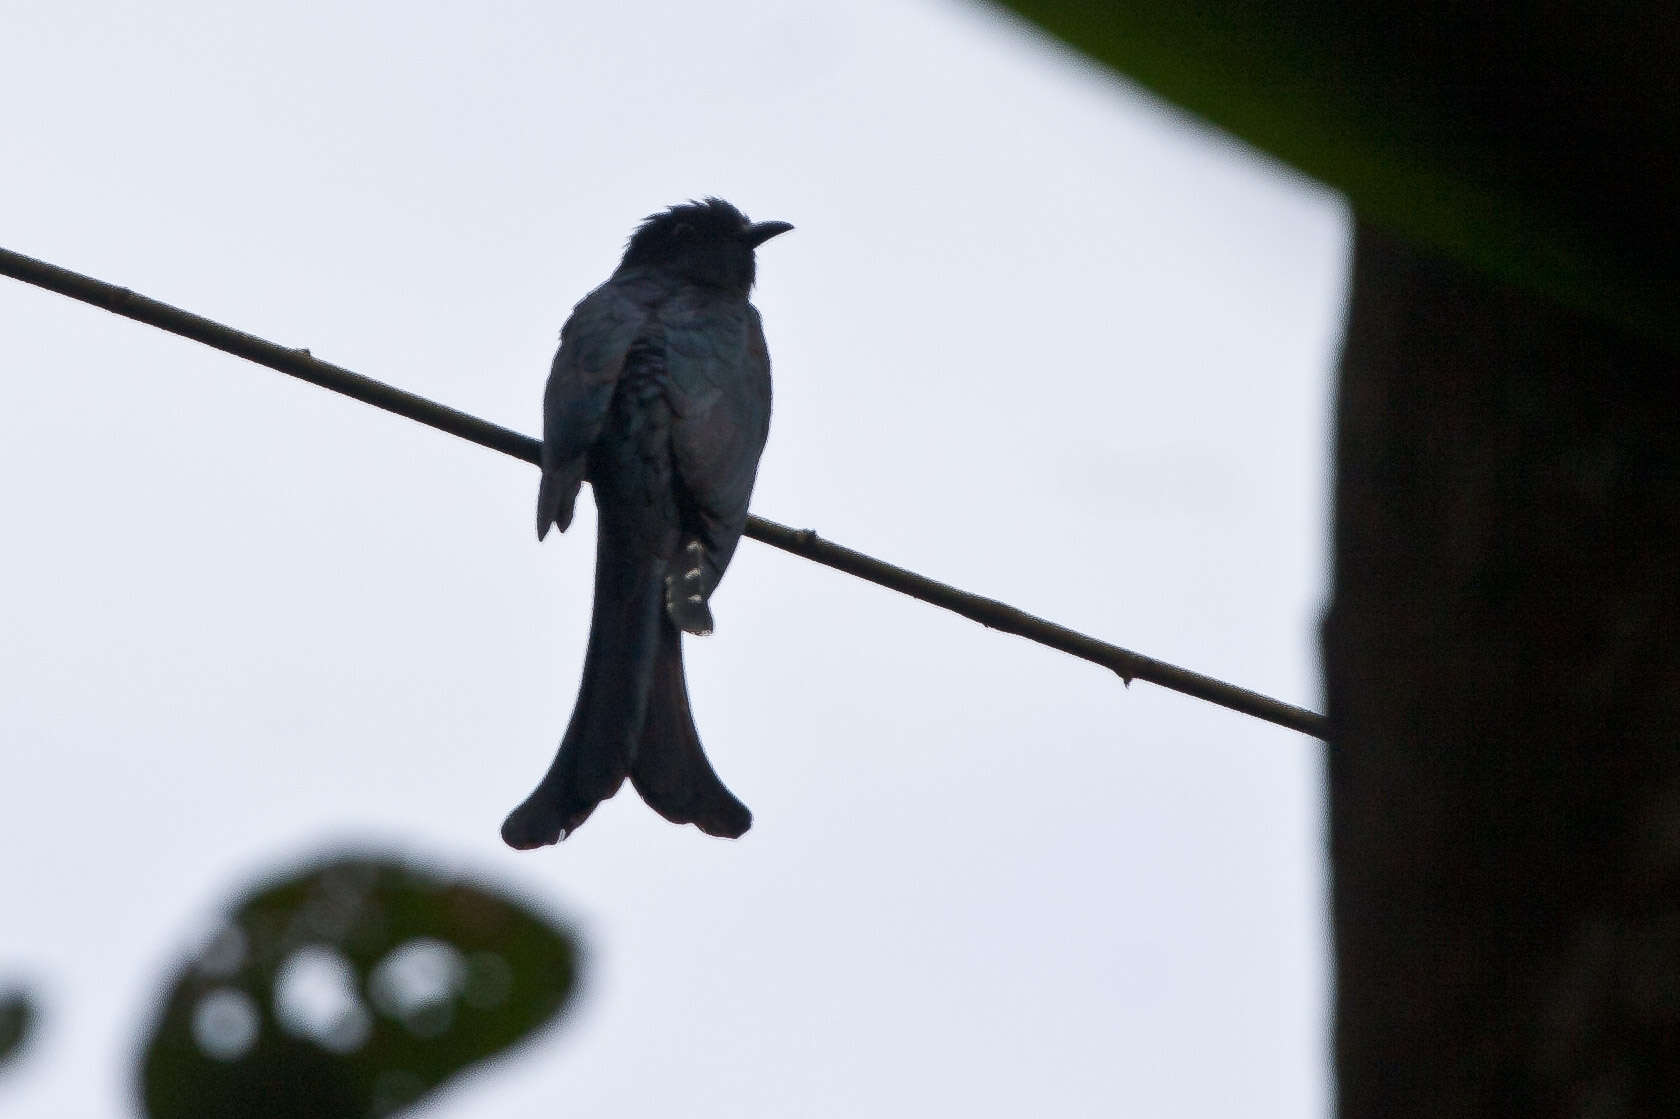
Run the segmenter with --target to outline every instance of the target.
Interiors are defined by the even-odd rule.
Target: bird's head
[[[670,268],[692,282],[747,294],[755,279],[755,249],[768,239],[793,228],[789,223],[776,221],[754,223],[729,203],[715,197],[681,204],[646,218],[629,239],[620,268],[646,266]]]

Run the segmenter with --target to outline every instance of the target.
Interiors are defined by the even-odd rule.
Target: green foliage
[[[1345,193],[1362,219],[1680,351],[1680,224],[1671,219],[1680,177],[1680,99],[1673,81],[1673,59],[1680,56],[1680,7],[1652,0],[1597,6],[1548,4],[1540,0],[1361,0],[1283,0],[1279,2],[1150,0],[1006,0],[1006,5],[1088,55]]]
[[[30,1033],[36,1016],[33,1000],[22,990],[0,991],[0,1065],[4,1065],[19,1053]]]
[[[464,1069],[501,1052],[554,1018],[575,989],[577,945],[571,933],[505,897],[463,880],[450,880],[389,857],[337,857],[263,885],[234,905],[220,929],[180,967],[143,1049],[140,1092],[151,1119],[381,1117],[408,1107]]]

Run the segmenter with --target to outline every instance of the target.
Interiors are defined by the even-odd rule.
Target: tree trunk
[[[1334,541],[1336,582],[1323,636],[1330,718],[1330,828],[1337,977],[1336,1062],[1343,1119],[1680,1115],[1680,363],[1648,345],[1363,227],[1357,229],[1353,293],[1341,370]]]

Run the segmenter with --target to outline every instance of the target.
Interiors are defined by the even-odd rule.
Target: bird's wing
[[[586,470],[589,451],[600,432],[629,349],[648,318],[647,304],[623,285],[611,281],[592,292],[576,306],[564,326],[545,392],[541,457],[542,476],[537,503],[537,532],[540,540],[552,524],[564,531],[571,522],[575,501]]]
[[[746,523],[748,506],[759,459],[767,439],[771,401],[769,358],[757,310],[740,301],[677,300],[661,310],[674,415],[672,436],[678,477],[698,524],[711,569],[705,590],[707,594],[726,568]]]

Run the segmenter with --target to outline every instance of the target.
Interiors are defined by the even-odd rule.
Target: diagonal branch
[[[978,596],[825,540],[811,530],[797,530],[752,516],[745,531],[753,539],[950,611],[997,630],[1017,635],[1110,669],[1127,682],[1139,679],[1322,739],[1328,736],[1327,719],[1315,712],[1092,638],[994,600]],[[540,444],[535,439],[317,359],[305,349],[289,349],[122,288],[0,248],[0,273],[204,344],[405,417],[532,464],[539,464]]]

